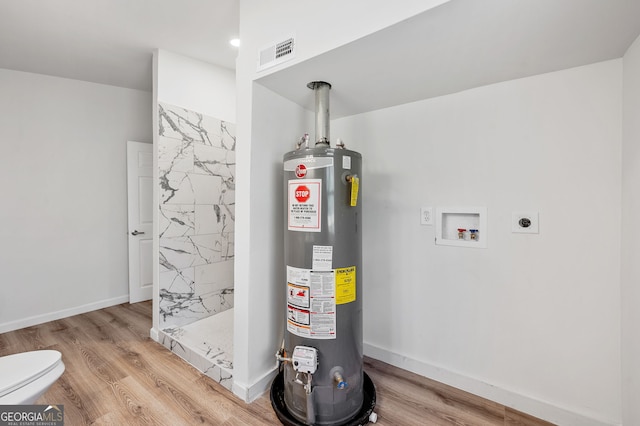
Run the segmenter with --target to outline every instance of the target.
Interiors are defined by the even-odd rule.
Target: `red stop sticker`
[[[307,169],[305,165],[304,164],[300,164],[296,167],[295,171],[296,177],[301,178],[305,177],[307,173]]]
[[[310,197],[310,190],[305,185],[301,185],[296,188],[294,195],[297,201],[301,203],[303,203],[307,201]]]

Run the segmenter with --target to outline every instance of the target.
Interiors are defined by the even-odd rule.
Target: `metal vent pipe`
[[[316,144],[330,144],[330,99],[329,92],[331,88],[331,84],[323,81],[315,81],[307,84],[307,87],[315,91],[316,128]]]

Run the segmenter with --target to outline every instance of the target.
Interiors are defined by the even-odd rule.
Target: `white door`
[[[129,256],[129,284],[130,304],[151,299],[153,282],[152,278],[153,216],[153,148],[152,144],[128,141],[127,146],[128,215],[128,222],[129,234],[128,238]]]

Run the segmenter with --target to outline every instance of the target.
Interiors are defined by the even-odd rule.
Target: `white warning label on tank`
[[[304,308],[309,308],[310,304],[309,303],[309,287],[301,286],[290,283],[288,283],[288,289],[287,298],[288,304],[293,305]]]
[[[310,314],[308,310],[299,309],[289,305],[288,308],[288,321],[297,326],[295,327],[304,327],[308,328],[310,318]]]
[[[322,179],[307,179],[303,180],[288,180],[288,230],[292,231],[313,232],[321,232],[321,203]]]
[[[342,168],[346,170],[352,169],[351,168],[351,157],[349,156],[344,156],[342,160]]]
[[[335,273],[332,269],[331,271],[310,271],[310,281],[311,299],[322,300],[335,300]]]
[[[314,245],[312,255],[312,269],[315,271],[321,271],[332,270],[332,256],[333,246],[324,246]]]
[[[287,266],[287,331],[293,334],[312,339],[336,339],[336,313],[335,290],[335,271],[315,271]]]

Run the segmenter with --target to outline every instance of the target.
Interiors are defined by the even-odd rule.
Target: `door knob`
[[[132,233],[131,231],[131,235],[135,236],[138,235],[145,234],[145,232],[140,232],[136,230],[135,229]]]

